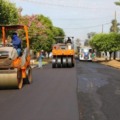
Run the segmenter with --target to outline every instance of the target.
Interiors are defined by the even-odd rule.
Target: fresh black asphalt
[[[33,68],[32,73],[33,79],[33,83],[30,85],[24,85],[21,90],[0,90],[0,120],[120,120],[120,70],[97,63],[91,62],[83,62],[76,60],[76,64],[74,68],[58,68],[52,69],[51,64],[43,66],[43,69]]]
[[[76,72],[75,68],[60,68],[52,69],[51,64],[48,65],[44,66],[43,65],[43,69],[34,68],[32,73],[33,79],[33,83],[30,85],[24,85],[24,87],[20,90],[1,90],[0,93],[0,120],[79,120],[78,106],[76,89],[77,87]]]
[[[77,65],[76,65],[78,85],[77,89],[78,95],[79,110],[80,120],[120,120],[120,70],[110,67],[96,63],[92,62],[87,62],[77,61]]]

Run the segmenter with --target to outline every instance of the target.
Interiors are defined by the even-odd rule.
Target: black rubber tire
[[[62,67],[65,68],[67,67],[67,59],[68,58],[64,57],[62,59]]]
[[[56,58],[53,58],[52,61],[52,68],[56,68]]]
[[[58,57],[57,60],[57,67],[60,68],[61,68],[62,63],[61,58],[62,57]]]
[[[72,67],[72,59],[73,58],[69,57],[67,59],[67,65],[68,67]]]

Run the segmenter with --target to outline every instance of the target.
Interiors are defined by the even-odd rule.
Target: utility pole
[[[115,12],[115,24],[114,28],[115,26],[115,31],[113,32],[117,33],[117,23],[116,14],[116,10]],[[116,51],[114,51],[113,59],[115,60],[116,58]]]
[[[104,31],[104,25],[102,23],[102,34]]]
[[[115,12],[115,34],[117,31],[117,23],[116,14],[116,10]]]

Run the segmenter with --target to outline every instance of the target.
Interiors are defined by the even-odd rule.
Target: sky
[[[15,3],[17,7],[21,7],[23,8],[22,15],[42,14],[45,16],[50,18],[54,26],[55,26],[59,27],[63,29],[67,37],[73,37],[74,35],[74,39],[75,39],[79,38],[83,43],[87,38],[87,34],[91,32],[101,33],[102,31],[102,24],[103,26],[103,31],[104,33],[108,33],[111,25],[111,21],[115,18],[115,12],[116,10],[117,20],[119,23],[120,21],[120,6],[116,6],[114,3],[115,1],[119,1],[117,0],[43,0],[9,0],[14,3]]]

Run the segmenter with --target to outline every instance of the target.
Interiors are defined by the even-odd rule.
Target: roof
[[[12,30],[17,29],[23,29],[24,27],[24,25],[0,25],[0,29],[3,27],[5,27],[6,30],[9,30],[14,29]]]

